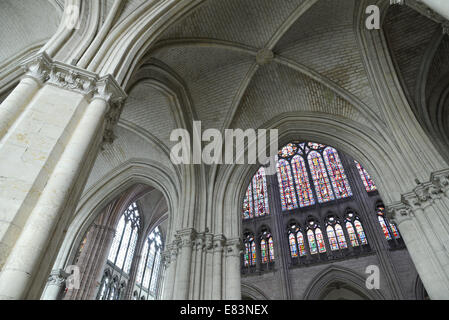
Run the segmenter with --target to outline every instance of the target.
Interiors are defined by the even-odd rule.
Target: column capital
[[[241,251],[242,253],[243,244],[242,240],[239,238],[233,238],[235,239],[231,239],[227,240],[226,245],[226,254],[227,256],[231,256],[240,257]]]
[[[214,251],[223,251],[224,247],[226,243],[226,238],[224,235],[220,234],[213,236],[213,245]]]
[[[45,52],[40,52],[24,61],[21,66],[26,72],[25,77],[33,78],[41,85],[47,84],[82,94],[89,103],[95,99],[102,99],[110,106],[105,118],[106,125],[104,135],[104,142],[111,143],[114,139],[113,129],[117,122],[121,114],[124,102],[127,97],[126,93],[111,75],[100,76],[97,74],[71,65],[52,60]]]
[[[65,282],[67,278],[67,273],[65,273],[65,271],[61,269],[54,269],[56,270],[52,270],[48,278],[47,283],[50,285],[55,285],[61,287],[62,287]]]
[[[431,174],[429,181],[422,183],[418,181],[418,185],[410,192],[402,194],[400,201],[387,206],[387,217],[391,218],[399,223],[405,220],[404,218],[411,218],[420,210],[432,205],[434,201],[440,199],[449,189],[449,169],[445,169],[443,170],[436,171]]]
[[[436,171],[431,174],[431,179],[430,179],[434,186],[434,188],[440,191],[445,193],[445,192],[449,191],[449,169],[446,169],[442,170]]]
[[[178,243],[180,248],[185,247],[192,247],[197,236],[197,232],[192,228],[187,228],[177,231],[177,232],[175,236],[178,241]]]
[[[71,65],[52,60],[46,52],[40,52],[27,59],[23,62],[21,67],[25,70],[26,75],[24,76],[33,78],[42,84],[46,83],[68,90],[83,94],[86,98],[89,101],[95,98],[100,98],[109,103],[116,104],[121,103],[125,100],[127,96],[125,92],[111,75],[106,75],[101,77],[97,74]]]
[[[396,222],[399,226],[403,221],[410,220],[414,217],[414,214],[410,206],[406,204],[401,202],[397,202],[387,207],[387,217],[392,220]]]

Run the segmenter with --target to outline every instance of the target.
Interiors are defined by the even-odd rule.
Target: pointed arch
[[[330,266],[314,277],[305,291],[303,298],[305,300],[320,300],[326,295],[328,288],[335,284],[341,287],[345,287],[355,292],[362,297],[369,300],[386,300],[380,290],[370,290],[366,289],[365,281],[366,281],[365,277],[345,268],[336,266]]]

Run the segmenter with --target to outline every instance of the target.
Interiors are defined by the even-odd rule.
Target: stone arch
[[[388,203],[398,201],[401,193],[408,191],[408,186],[415,184],[407,167],[400,161],[401,157],[393,148],[390,141],[370,130],[350,121],[343,121],[326,115],[303,113],[299,114],[285,114],[273,119],[264,128],[275,128],[279,130],[279,147],[293,140],[304,139],[330,145],[354,158],[362,162],[373,178],[384,201]],[[240,234],[240,210],[247,186],[253,174],[257,169],[259,164],[243,166],[223,166],[219,171],[215,182],[218,187],[215,194],[216,212],[216,219],[221,219],[220,223],[224,233],[237,238]]]
[[[241,289],[242,297],[247,297],[251,299],[252,300],[270,300],[262,290],[253,285],[251,285],[247,283],[242,283],[241,285]]]
[[[62,269],[72,260],[76,253],[78,248],[77,244],[81,242],[83,236],[89,227],[104,207],[119,195],[132,186],[138,184],[142,184],[152,186],[162,192],[167,202],[169,217],[169,227],[175,219],[174,214],[178,204],[178,191],[172,177],[168,176],[165,170],[147,160],[139,159],[133,159],[121,165],[102,179],[99,183],[82,197],[74,218],[69,227],[66,236],[60,249],[54,267],[56,269]],[[168,227],[167,242],[172,235]]]
[[[337,289],[344,288],[346,291],[354,293],[354,295],[358,296],[362,299],[373,300],[385,300],[384,296],[377,290],[367,290],[365,284],[365,278],[348,269],[334,266],[331,266],[324,270],[314,278],[305,292],[303,298],[305,300],[319,300],[328,296],[331,291]]]

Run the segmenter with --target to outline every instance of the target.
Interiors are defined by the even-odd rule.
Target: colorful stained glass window
[[[247,191],[244,198],[243,205],[243,218],[246,219],[253,218],[253,213],[252,192],[251,183],[250,183],[247,189]]]
[[[270,261],[274,261],[275,257],[274,259],[274,245],[272,237],[269,237],[268,239],[269,253],[269,257]]]
[[[256,173],[253,177],[248,187],[243,201],[242,212],[243,219],[249,219],[255,217],[263,216],[269,214],[269,208],[265,170],[262,166]]]
[[[354,247],[359,246],[359,245],[355,231],[351,222],[348,221],[346,224],[346,228],[348,233],[351,244]]]
[[[331,147],[326,147],[323,153],[326,165],[329,173],[333,188],[335,196],[338,199],[347,197],[352,196],[352,192],[342,164],[339,157],[338,153],[335,149]]]
[[[311,170],[312,177],[315,187],[316,193],[318,198],[318,202],[322,203],[327,201],[334,200],[334,194],[333,194],[329,180],[324,164],[321,154],[316,151],[311,151],[308,156],[309,165]]]
[[[306,255],[306,251],[305,247],[304,238],[302,232],[298,231],[297,234],[297,242],[299,251],[299,255],[302,256]]]
[[[284,158],[289,157],[293,155],[297,152],[297,147],[295,144],[291,143],[289,143],[280,150],[279,151],[279,156]]]
[[[377,189],[369,174],[367,172],[361,165],[360,163],[354,160],[365,188],[367,192],[375,191]]]
[[[316,228],[315,231],[315,235],[318,246],[319,252],[321,253],[326,252],[326,249],[324,240],[323,235],[320,229],[318,228]]]
[[[360,242],[364,245],[368,244],[367,243],[366,235],[365,234],[362,226],[359,220],[355,220],[354,223],[355,227],[359,237]]]
[[[390,227],[392,232],[395,239],[399,239],[400,237],[398,230],[395,224],[394,223],[390,223]]]
[[[261,255],[262,263],[264,263],[268,262],[267,247],[266,241],[267,240],[263,239],[261,241],[260,247],[261,245]]]
[[[385,220],[383,216],[379,215],[378,216],[379,223],[381,227],[385,237],[387,240],[391,240],[392,239],[389,231]]]
[[[251,244],[251,265],[255,265],[256,263],[256,245],[254,241],[252,241]]]
[[[249,266],[250,262],[250,245],[249,243],[245,243],[245,248],[244,259],[244,263],[245,267]]]
[[[312,205],[315,203],[310,185],[306,167],[305,162],[302,156],[297,155],[292,158],[291,163],[293,175],[295,179],[296,186],[299,203],[300,207]]]
[[[307,234],[309,245],[310,250],[311,254],[315,254],[319,252],[318,251],[315,239],[314,233],[313,231],[309,229],[307,232]]]
[[[340,248],[343,249],[347,248],[347,245],[343,229],[342,228],[339,223],[335,225],[335,230],[337,237]]]
[[[320,149],[325,147],[325,145],[317,143],[311,142],[310,142],[306,145],[308,145],[308,147],[315,150]]]
[[[253,185],[254,207],[255,217],[263,216],[269,213],[269,208],[268,201],[266,179],[265,170],[262,166],[256,173],[253,178],[252,185]]]
[[[292,233],[290,233],[289,236],[289,241],[291,257],[294,257],[292,258],[298,257],[297,245],[296,242],[295,235]]]
[[[332,251],[338,250],[339,248],[337,241],[337,240],[334,229],[333,227],[329,225],[326,230],[329,242],[330,247]]]
[[[281,201],[282,210],[290,210],[294,209],[298,207],[295,192],[293,181],[293,177],[291,172],[290,165],[286,160],[280,159],[277,163],[277,170],[279,185]]]
[[[245,236],[244,247],[245,245],[244,259],[244,263],[245,267],[254,266],[256,263],[256,246],[253,235],[249,234],[251,233],[246,233]],[[266,250],[266,245],[265,247],[265,252]]]

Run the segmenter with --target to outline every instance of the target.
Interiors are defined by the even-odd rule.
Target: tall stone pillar
[[[212,300],[222,300],[222,280],[223,276],[222,273],[223,267],[222,269],[223,263],[223,255],[224,247],[226,240],[223,235],[215,235],[213,241],[213,247],[214,245],[213,254],[213,261],[212,296]]]
[[[17,118],[36,93],[43,83],[43,79],[44,75],[35,74],[28,72],[15,88],[2,103],[0,106],[0,138],[2,138],[8,131]],[[33,67],[39,69],[41,62],[38,62],[30,67]]]
[[[190,278],[192,255],[192,251],[193,241],[195,237],[195,231],[189,228],[178,231],[177,235],[179,239],[180,253],[177,265],[176,281],[175,279],[173,298],[176,300],[183,300],[188,299],[190,286]]]
[[[203,283],[202,294],[200,299],[207,300],[213,299],[212,298],[213,274],[213,258],[214,254],[213,249],[214,251],[213,240],[213,234],[207,233],[205,235],[205,249],[203,253],[204,257],[203,264]]]
[[[203,281],[202,277],[203,263],[203,252],[205,248],[205,241],[204,237],[199,237],[195,240],[196,252],[196,256],[194,270],[194,274],[193,297],[191,297],[195,300],[199,300],[201,296],[201,288]]]
[[[412,192],[402,195],[402,201],[389,206],[389,216],[397,223],[409,252],[421,279],[431,299],[449,299],[449,169],[432,173],[430,181],[424,183],[420,183]]]
[[[226,292],[225,299],[230,300],[241,300],[241,272],[240,267],[241,263],[242,243],[240,238],[228,240],[226,244],[226,273],[225,290]]]
[[[120,114],[120,104],[126,95],[111,76],[100,77],[93,73],[51,60],[44,53],[27,62],[28,66],[39,65],[37,78],[44,80],[42,86],[16,119],[7,134],[2,137],[0,145],[0,221],[0,299],[39,299],[56,256],[56,248],[51,244],[60,243],[63,233],[74,210],[105,135],[111,135],[111,129]],[[29,74],[32,78],[34,74],[29,66]]]
[[[174,290],[174,286],[176,274],[177,264],[177,257],[178,253],[177,244],[173,244],[168,245],[166,250],[163,254],[163,260],[164,266],[166,270],[166,275],[164,278],[164,283],[162,297],[163,300],[169,300],[173,299]]]

